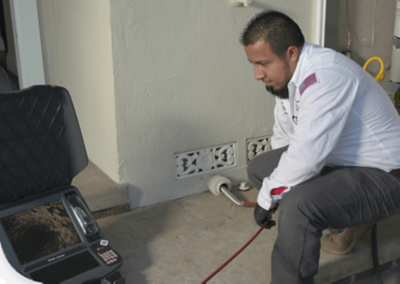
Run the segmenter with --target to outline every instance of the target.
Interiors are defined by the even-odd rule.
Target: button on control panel
[[[105,241],[101,241],[100,243],[92,245],[91,249],[105,264],[109,266],[113,265],[122,261],[122,258],[107,244],[103,242]]]

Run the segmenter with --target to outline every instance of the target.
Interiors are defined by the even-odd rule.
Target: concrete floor
[[[77,187],[80,191],[86,202],[96,218],[106,216],[116,211],[123,212],[129,211],[129,200],[127,188],[127,185],[122,185],[118,184],[112,180],[96,165],[89,160],[87,167],[76,176],[72,181],[72,185]]]
[[[97,220],[105,236],[124,259],[124,263],[120,270],[127,283],[141,284],[160,283],[200,283],[244,245],[258,230],[253,217],[253,208],[237,206],[223,196],[217,197],[208,192],[169,202],[142,208],[122,214]],[[236,258],[207,283],[230,283],[270,283],[270,257],[278,229],[274,228],[264,231]],[[336,256],[321,252],[320,271],[316,278],[316,283],[343,283],[370,284],[377,283],[375,276],[363,276],[361,272],[373,266],[369,250],[369,239],[356,247],[355,252],[345,256]],[[392,223],[378,226],[379,254],[383,264],[387,262],[381,250],[391,251],[399,246],[390,242],[379,234],[385,232],[380,227],[392,227]],[[397,261],[388,264],[392,267],[383,273],[385,284],[400,284],[400,269]],[[258,192],[254,189],[244,193],[234,188],[232,192],[244,201],[255,201]],[[389,248],[384,244],[390,244]]]

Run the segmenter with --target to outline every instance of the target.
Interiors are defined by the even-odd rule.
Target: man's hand
[[[254,210],[254,217],[255,219],[257,224],[261,227],[262,227],[264,223],[268,220],[268,222],[266,226],[265,227],[266,229],[270,229],[273,226],[275,226],[276,222],[272,220],[269,219],[271,218],[273,211],[271,210],[266,210],[257,204]]]

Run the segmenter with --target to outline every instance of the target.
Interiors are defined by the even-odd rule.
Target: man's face
[[[252,45],[248,45],[244,47],[248,60],[254,65],[254,75],[256,80],[261,80],[266,85],[266,89],[273,94],[286,99],[288,96],[287,86],[294,72],[290,65],[290,55],[287,51],[287,58],[283,59],[275,54],[271,49],[269,43],[265,41],[260,41]]]

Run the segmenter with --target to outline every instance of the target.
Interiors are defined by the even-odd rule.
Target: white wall
[[[22,0],[18,1],[11,1],[12,25],[17,62],[19,87],[22,89],[35,85],[45,84],[42,50],[40,36],[40,32],[38,18],[37,2],[29,0]]]
[[[110,20],[110,8],[108,0],[54,0],[50,1],[44,0],[38,0],[38,9],[44,61],[46,83],[64,86],[71,94],[80,124],[89,158],[114,180],[119,182],[115,112],[114,76],[113,71]]]
[[[391,63],[392,46],[396,6],[396,0],[353,0],[348,2],[351,38],[350,49],[352,53],[352,58],[362,67],[368,59],[374,56],[378,56],[382,58],[386,69]],[[348,28],[347,23],[346,0],[328,0],[327,5],[327,9],[326,46],[339,51],[343,51],[347,48]],[[369,64],[367,69],[373,76],[377,75],[380,69],[380,65],[378,61],[374,61]],[[385,77],[385,80],[389,80],[390,74],[389,71]]]
[[[247,8],[232,7],[229,0],[176,1],[151,1],[110,1],[113,66],[114,70],[115,98],[120,180],[129,184],[132,208],[165,201],[207,190],[208,175],[175,181],[174,153],[234,142],[238,142],[240,157],[244,156],[246,139],[272,133],[274,100],[265,90],[263,84],[254,80],[253,71],[238,40],[243,28],[253,15],[265,9],[275,9],[286,13],[300,24],[307,41],[315,40],[315,5],[318,0],[297,1],[287,0],[276,1],[268,0],[256,0]],[[247,162],[241,159],[237,168],[221,172],[235,182],[246,178],[245,167]]]
[[[12,27],[12,23],[11,10],[10,0],[4,0],[2,4],[3,4],[4,13],[4,17],[6,28],[6,32],[7,42],[8,48],[6,58],[7,70],[13,74],[17,76],[18,75],[18,71],[16,59],[16,54],[14,42],[14,36]]]
[[[180,1],[176,0],[164,1],[55,0],[51,1],[37,0],[42,40],[46,83],[64,86],[70,91],[80,123],[90,159],[115,181],[129,185],[132,208],[163,202],[207,190],[208,175],[175,181],[175,153],[236,142],[238,146],[238,167],[220,172],[236,183],[246,178],[246,139],[272,134],[274,98],[266,93],[263,84],[254,81],[253,70],[238,40],[244,26],[255,14],[265,9],[275,9],[286,13],[300,24],[307,41],[314,42],[317,30],[316,7],[319,0],[294,1],[288,0],[277,1],[267,0],[253,1],[250,7],[233,7],[228,0]]]

